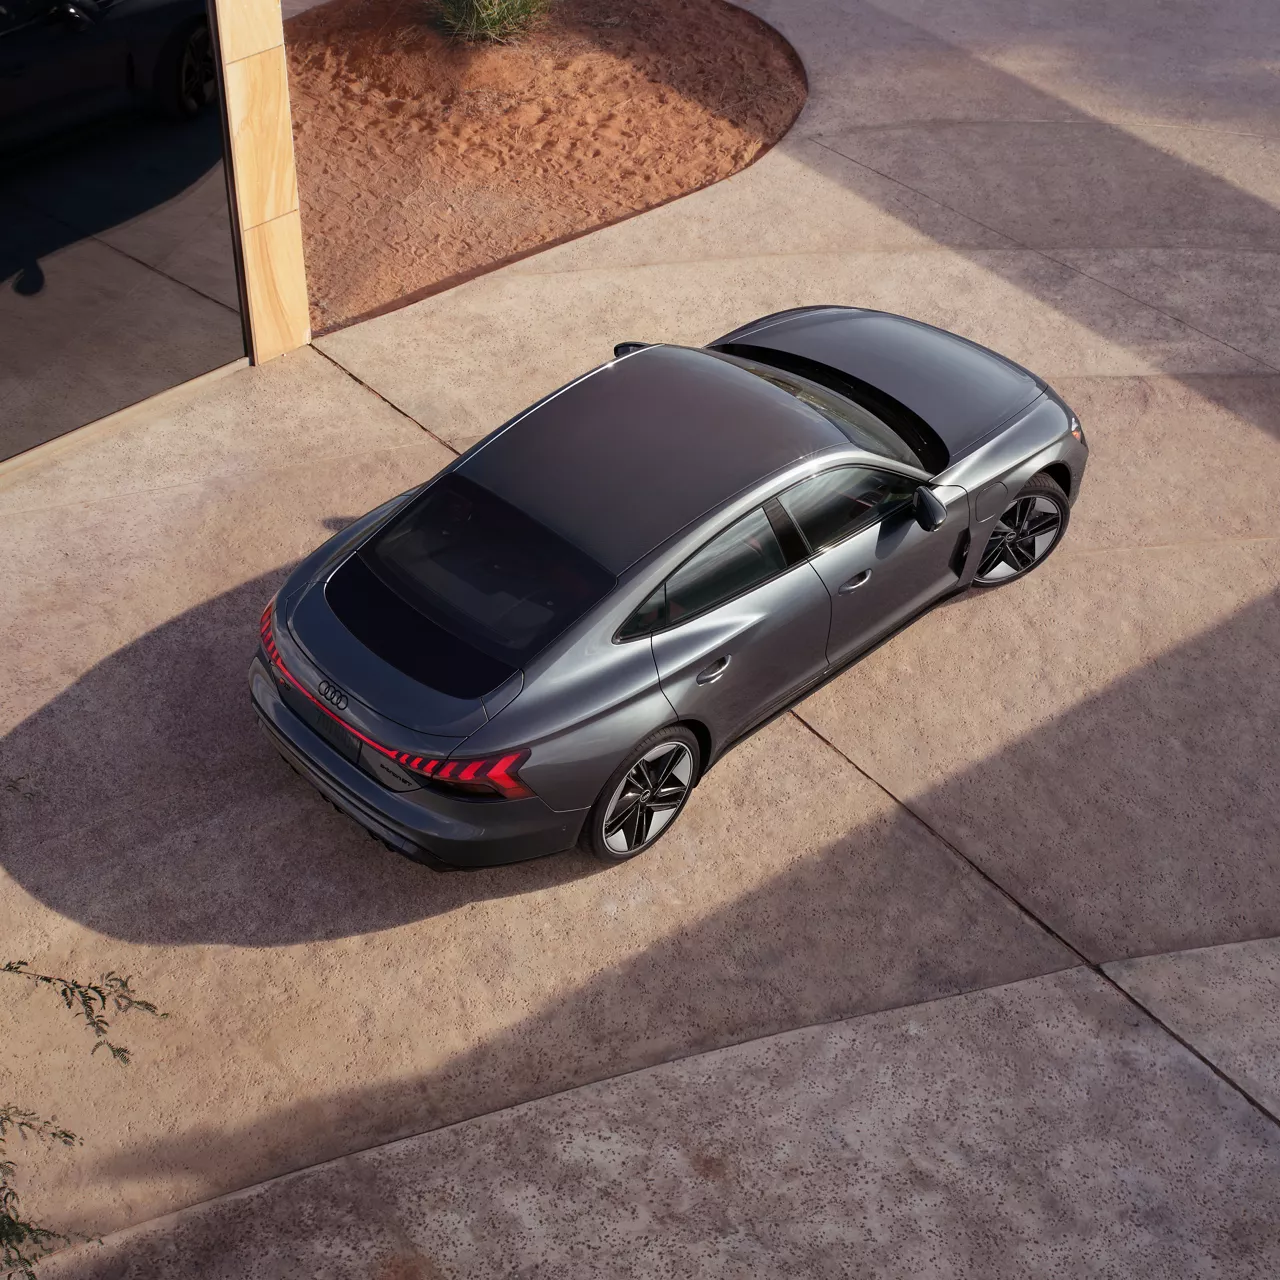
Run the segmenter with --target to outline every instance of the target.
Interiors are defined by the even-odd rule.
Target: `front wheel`
[[[606,862],[626,861],[651,847],[676,820],[686,801],[698,776],[701,752],[695,735],[679,725],[656,731],[637,745],[604,787],[585,824],[581,840],[581,847]]]
[[[1056,548],[1068,526],[1070,510],[1067,498],[1059,485],[1047,475],[1039,474],[1031,479],[997,521],[992,529],[973,582],[976,587],[995,587],[1020,578],[1040,565]]]

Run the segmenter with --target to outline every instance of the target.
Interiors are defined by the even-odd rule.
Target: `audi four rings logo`
[[[339,711],[344,710],[348,704],[347,695],[339,688],[326,679],[319,684],[319,693]]]

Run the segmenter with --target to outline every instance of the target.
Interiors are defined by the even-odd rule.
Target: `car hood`
[[[925,422],[945,444],[952,463],[988,439],[1045,391],[1045,385],[1034,375],[1013,362],[967,339],[901,316],[854,308],[823,306],[781,313],[751,323],[711,343],[712,349],[728,344],[771,350],[812,360],[869,385],[898,401]]]

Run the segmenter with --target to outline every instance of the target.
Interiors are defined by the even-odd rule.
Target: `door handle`
[[[860,587],[864,585],[869,581],[871,574],[871,570],[867,569],[854,576],[843,584],[838,589],[838,594],[843,595],[849,594]]]
[[[731,660],[729,656],[722,656],[699,673],[696,678],[696,682],[703,685],[713,683],[719,679],[726,671]]]

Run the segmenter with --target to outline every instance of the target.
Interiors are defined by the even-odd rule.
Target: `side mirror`
[[[617,343],[614,348],[614,358],[617,359],[646,348],[654,344],[635,341]]]
[[[72,30],[83,30],[92,25],[97,13],[96,5],[92,6],[78,2],[59,3],[51,11],[51,17],[62,25]]]
[[[914,516],[921,528],[928,532],[933,532],[942,526],[947,517],[946,507],[927,486],[920,486],[915,490],[914,501]]]

